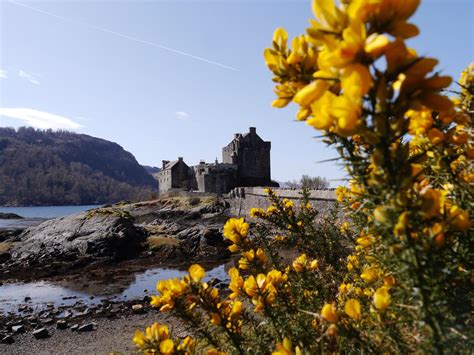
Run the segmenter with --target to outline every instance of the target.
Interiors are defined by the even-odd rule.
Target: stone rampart
[[[237,216],[249,217],[248,213],[253,207],[266,209],[270,204],[268,197],[264,190],[264,187],[238,187],[230,191],[226,200],[230,205],[230,213]],[[336,204],[335,190],[310,190],[310,200],[315,208],[321,211],[325,211]],[[278,196],[292,200],[297,207],[302,199],[301,190],[278,188],[272,188]]]

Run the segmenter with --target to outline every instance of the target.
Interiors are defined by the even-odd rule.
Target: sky
[[[202,161],[221,160],[221,148],[231,141],[235,132],[245,133],[253,125],[261,137],[272,142],[272,178],[279,181],[294,180],[303,174],[326,177],[334,187],[343,182],[344,170],[333,162],[317,163],[337,156],[336,152],[315,138],[319,133],[303,123],[294,121],[296,107],[291,105],[284,109],[270,108],[274,96],[271,75],[263,62],[263,50],[270,45],[274,28],[285,26],[291,37],[304,33],[312,16],[309,0],[217,0],[81,1],[0,0],[0,126],[67,129],[116,142],[133,154],[141,164],[160,166],[162,161],[182,156],[190,166]],[[419,26],[422,34],[408,42],[419,54],[439,58],[438,70],[457,78],[464,67],[474,60],[474,0],[423,0],[412,22]]]

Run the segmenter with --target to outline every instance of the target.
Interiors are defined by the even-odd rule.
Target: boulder
[[[35,227],[29,228],[19,236],[19,241],[9,251],[15,261],[20,262],[26,261],[30,264],[49,262],[55,260],[71,261],[83,257],[102,258],[106,257],[116,260],[131,258],[137,255],[146,236],[144,229],[135,226],[130,218],[120,215],[84,212],[47,221]]]

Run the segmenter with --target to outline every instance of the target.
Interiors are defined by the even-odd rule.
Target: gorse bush
[[[258,222],[252,227],[243,219],[230,219],[224,227],[224,235],[232,244],[228,249],[241,255],[237,268],[231,268],[229,292],[222,292],[202,281],[205,274],[200,266],[192,265],[186,278],[159,282],[152,304],[164,311],[171,311],[195,327],[193,336],[180,343],[169,339],[167,327],[155,325],[145,333],[137,332],[134,340],[144,352],[179,353],[207,352],[296,354],[338,352],[402,352],[469,353],[473,345],[471,317],[474,275],[472,269],[473,162],[474,150],[472,138],[473,122],[474,64],[462,73],[455,99],[446,97],[441,92],[451,84],[451,79],[434,71],[438,60],[419,56],[404,41],[418,34],[418,28],[408,21],[420,3],[415,0],[342,1],[337,5],[331,0],[314,0],[313,5],[314,18],[306,35],[294,38],[289,48],[286,30],[275,30],[272,46],[264,52],[266,64],[272,72],[277,97],[272,106],[281,108],[293,102],[300,106],[296,118],[321,131],[325,142],[336,149],[351,179],[350,186],[337,188],[336,194],[347,219],[338,223],[335,213],[318,217],[317,206],[310,205],[306,192],[299,207],[268,190],[272,204],[267,210],[253,209],[249,213]],[[282,257],[282,250],[297,252],[293,260]]]

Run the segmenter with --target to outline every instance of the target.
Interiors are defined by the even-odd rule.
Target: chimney
[[[170,162],[167,160],[162,160],[162,170],[166,168],[166,165]]]
[[[183,161],[183,157],[178,157],[178,161]]]
[[[235,133],[234,135],[234,139],[238,139],[240,135],[240,133]]]
[[[256,127],[250,127],[249,129],[249,133],[254,134],[256,134]]]

